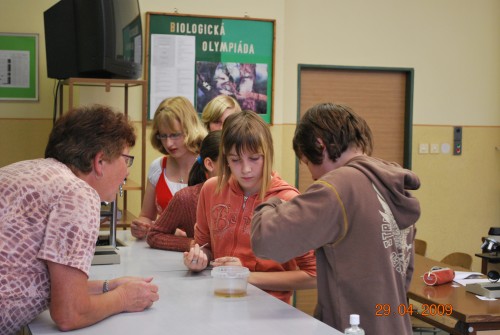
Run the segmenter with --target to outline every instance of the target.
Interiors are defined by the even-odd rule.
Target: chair
[[[472,261],[472,257],[468,254],[461,252],[453,252],[446,256],[441,260],[441,262],[452,266],[458,266],[466,269],[471,270]]]
[[[421,320],[411,316],[412,329],[414,333],[422,334],[426,333],[439,334],[440,330],[425,322]],[[426,252],[427,245],[426,241],[418,239],[414,239],[414,248],[415,254],[425,256]]]
[[[437,328],[436,328],[429,324],[421,320],[414,317],[411,317],[412,326],[413,334],[417,334],[416,333],[420,334],[427,333],[431,333],[435,335],[441,332],[441,330]]]
[[[416,254],[423,256],[425,256],[426,252],[427,245],[426,241],[418,239],[415,239],[414,242],[414,249]]]
[[[317,289],[306,289],[304,290],[298,290],[294,292],[293,301],[293,306],[305,313],[311,316],[314,316],[314,312],[317,302]]]

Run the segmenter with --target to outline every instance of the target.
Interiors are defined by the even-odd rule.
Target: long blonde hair
[[[269,127],[259,115],[252,111],[246,110],[244,111],[232,114],[225,120],[222,132],[220,154],[218,164],[218,181],[216,191],[218,194],[228,182],[231,176],[231,171],[229,167],[227,157],[233,146],[239,156],[244,151],[251,153],[258,153],[263,155],[264,159],[263,171],[259,197],[263,199],[269,187],[271,179],[274,152],[273,147],[273,141]]]
[[[184,143],[187,149],[193,153],[198,154],[201,143],[208,131],[203,127],[193,106],[187,98],[180,96],[164,99],[158,107],[155,113],[152,124],[152,130],[150,138],[152,146],[163,154],[168,154],[162,144],[161,140],[156,137],[158,136],[160,124],[173,130],[174,126],[174,121],[178,121],[181,126],[182,131],[184,135]]]

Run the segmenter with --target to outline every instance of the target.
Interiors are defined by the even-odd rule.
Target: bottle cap
[[[350,317],[350,324],[353,325],[359,325],[360,323],[360,316],[357,314],[351,314]]]

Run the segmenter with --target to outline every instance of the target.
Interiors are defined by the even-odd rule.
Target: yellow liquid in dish
[[[246,291],[244,290],[238,290],[222,289],[218,289],[214,291],[214,294],[219,297],[225,297],[229,298],[234,297],[242,297],[246,296]]]

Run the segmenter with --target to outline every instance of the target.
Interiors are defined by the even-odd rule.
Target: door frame
[[[413,113],[413,102],[414,80],[414,68],[386,67],[353,66],[324,65],[303,64],[298,64],[298,73],[297,110],[297,125],[300,121],[301,91],[301,78],[302,70],[312,69],[315,70],[321,69],[328,70],[335,70],[339,71],[346,70],[350,71],[379,72],[399,72],[406,75],[405,92],[405,104],[404,127],[403,162],[404,168],[411,169],[412,161],[412,135]],[[296,185],[299,185],[299,161],[296,157]]]

